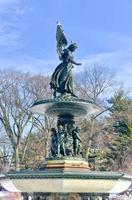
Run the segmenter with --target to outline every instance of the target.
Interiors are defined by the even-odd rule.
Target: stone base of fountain
[[[1,181],[2,186],[9,191],[31,193],[85,193],[90,194],[94,193],[98,194],[102,193],[104,194],[117,193],[115,194],[121,193],[128,189],[131,184],[132,177],[129,176],[122,173],[111,172],[101,171],[90,171],[86,161],[80,160],[61,159],[57,160],[55,159],[51,160],[46,160],[45,166],[38,170],[29,170],[13,171],[6,174],[6,178]]]

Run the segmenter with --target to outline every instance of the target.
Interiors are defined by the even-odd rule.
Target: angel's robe
[[[68,49],[65,49],[63,54],[62,55],[62,60],[63,62],[57,66],[55,70],[52,75],[50,83],[51,87],[51,88],[55,90],[55,92],[62,93],[60,94],[68,93],[73,94],[73,78],[71,69],[73,68],[73,65],[71,61],[73,60],[72,52],[67,48]]]

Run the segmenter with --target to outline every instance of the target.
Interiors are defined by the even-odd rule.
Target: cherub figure
[[[66,156],[66,150],[65,152],[66,148],[65,150],[66,140],[67,134],[63,126],[61,125],[59,125],[58,128],[58,156],[59,156],[61,155]]]
[[[80,146],[81,139],[79,135],[80,131],[80,128],[78,127],[74,128],[72,131],[73,145],[73,151],[75,156],[79,155],[80,154],[80,150],[81,144]]]
[[[58,153],[58,136],[55,128],[52,128],[51,131],[51,155],[54,157],[56,157]]]
[[[77,44],[72,42],[67,48],[68,43],[61,25],[60,23],[57,23],[56,37],[57,43],[57,52],[59,56],[59,58],[62,62],[58,65],[52,75],[50,83],[51,89],[55,90],[53,94],[55,99],[56,95],[56,93],[60,93],[62,95],[67,94],[71,94],[72,96],[76,96],[75,95],[73,92],[73,80],[72,71],[73,65],[81,65],[81,63],[78,63],[74,61],[72,53],[76,50],[77,46]]]

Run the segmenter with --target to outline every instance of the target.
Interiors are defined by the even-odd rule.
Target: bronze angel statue
[[[74,93],[73,92],[73,80],[72,71],[73,65],[81,65],[81,63],[78,63],[74,61],[72,53],[76,50],[77,46],[77,44],[72,42],[69,46],[67,46],[68,44],[65,34],[62,28],[62,26],[58,21],[57,24],[56,36],[57,44],[57,52],[59,56],[59,58],[62,62],[58,65],[52,75],[50,83],[51,89],[55,90],[53,94],[55,99],[56,95],[56,93],[60,93],[62,95],[69,94],[76,97]]]

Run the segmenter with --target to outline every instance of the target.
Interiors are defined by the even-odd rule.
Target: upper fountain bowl
[[[33,104],[31,108],[31,111],[34,113],[41,114],[52,117],[66,116],[81,117],[95,115],[101,112],[101,108],[98,106],[92,101],[88,100],[84,100],[76,98],[71,98],[67,99],[61,98],[53,98],[55,99],[44,100],[38,101]]]

